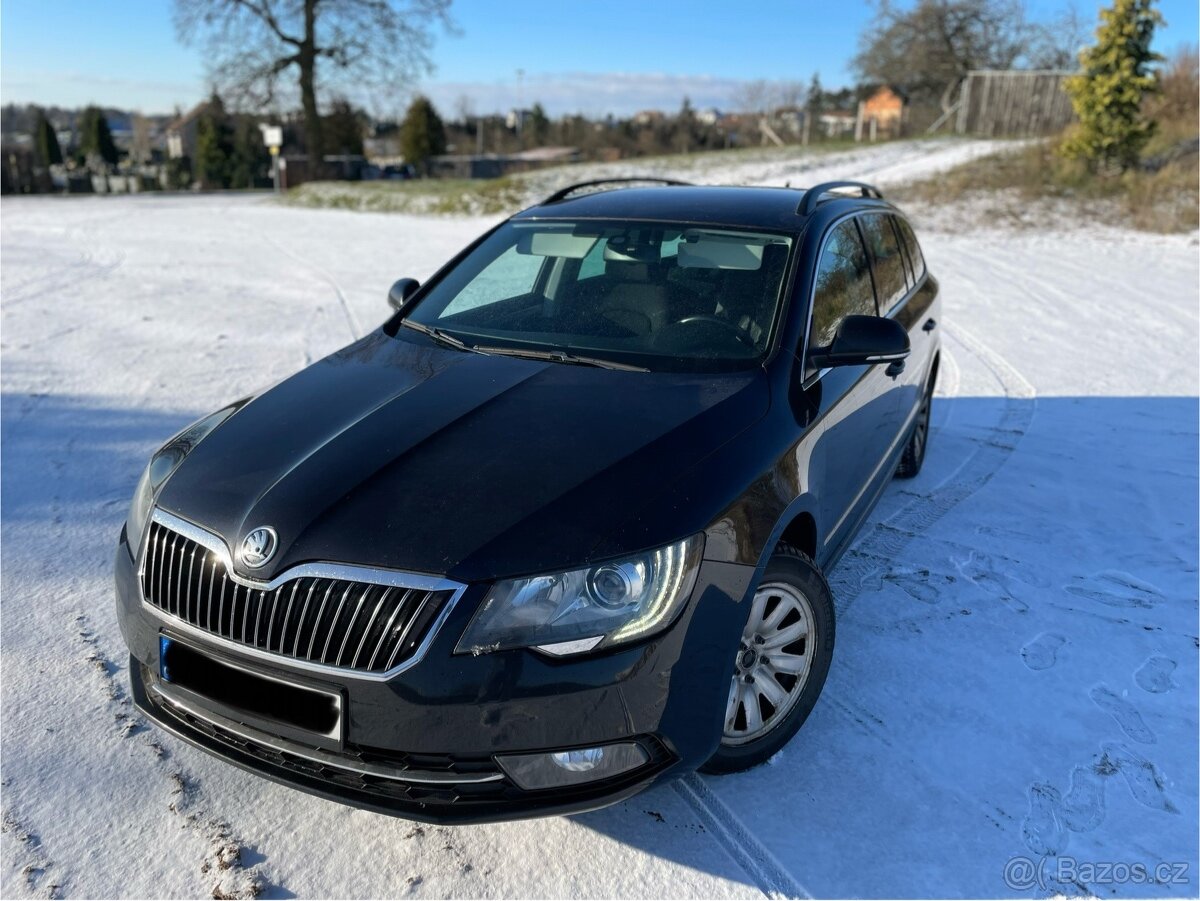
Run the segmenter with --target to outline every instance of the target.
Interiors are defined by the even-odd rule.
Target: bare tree
[[[737,86],[731,98],[738,112],[765,115],[770,104],[771,98],[771,89],[765,80],[759,79],[745,82]]]
[[[940,96],[945,99],[968,70],[985,68],[1009,68],[1020,58],[1026,46],[1027,32],[1020,0],[919,0],[912,6],[899,7],[890,0],[877,0],[875,19],[860,38],[859,52],[852,63],[864,81],[890,84],[903,88],[912,96],[927,100]]]
[[[779,107],[796,108],[801,108],[805,105],[807,97],[807,88],[804,83],[799,81],[786,80],[779,83],[777,94],[778,103]]]
[[[183,41],[201,41],[207,50],[210,76],[235,104],[262,107],[273,104],[283,76],[294,71],[304,117],[306,146],[311,159],[321,160],[322,140],[317,84],[347,91],[373,85],[399,86],[431,70],[432,27],[436,22],[452,29],[449,13],[450,0],[175,0],[175,25]]]
[[[472,99],[469,95],[464,93],[459,95],[455,102],[455,109],[459,122],[466,127],[475,119],[474,103]]]
[[[1057,69],[1074,70],[1078,68],[1078,59],[1081,49],[1089,43],[1091,28],[1089,21],[1081,15],[1076,3],[1071,3],[1048,22],[1029,25],[1029,41],[1026,55],[1031,66],[1036,69]]]

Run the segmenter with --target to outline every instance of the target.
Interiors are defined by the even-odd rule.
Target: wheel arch
[[[823,563],[820,552],[821,544],[820,521],[816,511],[815,498],[806,494],[797,498],[782,511],[762,548],[757,562],[753,584],[760,580],[768,562],[780,542],[784,542],[805,553],[821,567]]]

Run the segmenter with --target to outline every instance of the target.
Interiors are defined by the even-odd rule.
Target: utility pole
[[[523,109],[523,78],[526,71],[522,68],[516,69],[517,85],[517,133],[519,138],[523,136],[523,126],[524,122]]]

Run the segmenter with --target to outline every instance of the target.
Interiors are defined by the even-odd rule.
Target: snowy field
[[[0,209],[2,264],[2,806],[0,893],[3,897],[444,896],[581,897],[948,896],[1198,895],[1197,414],[1198,251],[1196,235],[1163,237],[1103,229],[918,231],[945,298],[945,351],[930,454],[920,478],[894,486],[831,579],[840,612],[838,649],[824,694],[804,729],[771,764],[734,778],[688,777],[594,814],[499,825],[442,829],[356,811],[255,778],[145,726],[130,708],[126,654],[115,622],[110,563],[129,498],[147,456],[165,437],[198,416],[293,372],[383,321],[386,289],[397,276],[425,277],[489,222],[280,208],[261,196],[5,199]],[[789,171],[776,160],[736,180],[808,183],[830,174],[898,179],[927,174],[941,150],[902,144]],[[1087,871],[1103,863],[1156,867],[1190,881],[1176,884],[1111,884],[1127,870]],[[1044,884],[1010,889],[1005,868],[1017,856],[1044,862]],[[1056,866],[1076,861],[1074,885],[1048,882]]]

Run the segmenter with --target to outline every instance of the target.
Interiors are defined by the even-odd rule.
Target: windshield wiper
[[[486,354],[503,355],[576,365],[583,365],[614,370],[642,372],[649,372],[648,368],[594,357],[577,355],[558,350],[542,350],[489,346],[474,346],[474,350]]]
[[[402,319],[400,325],[415,330],[427,335],[438,342],[462,351],[484,353],[474,345],[469,345],[458,338],[438,328],[426,325],[407,319]]]

